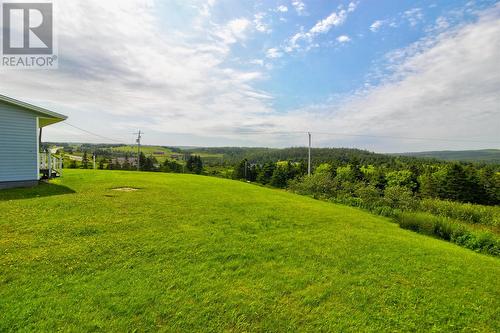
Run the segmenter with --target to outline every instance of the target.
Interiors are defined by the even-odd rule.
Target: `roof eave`
[[[41,128],[50,125],[60,122],[61,122],[68,118],[67,117],[63,118],[49,118],[39,117],[39,128]]]
[[[34,112],[40,118],[39,127],[42,127],[66,120],[67,116],[45,109],[34,105],[17,100],[0,94],[0,101],[22,108]]]

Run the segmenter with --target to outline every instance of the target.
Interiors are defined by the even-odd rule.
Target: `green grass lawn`
[[[221,331],[426,331],[500,332],[500,259],[478,254],[452,244],[404,230],[388,220],[359,210],[240,182],[200,176],[109,171],[66,170],[62,178],[34,189],[0,191],[0,331]],[[127,192],[111,190],[118,187],[136,187],[139,191]]]

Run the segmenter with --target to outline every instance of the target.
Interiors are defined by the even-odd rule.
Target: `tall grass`
[[[496,256],[500,256],[500,237],[488,230],[480,228],[475,228],[462,222],[446,217],[432,215],[428,213],[401,213],[396,216],[397,221],[402,228],[418,232],[423,234],[432,236],[452,242],[475,251]]]
[[[473,224],[479,224],[496,227],[500,227],[500,207],[496,206],[487,206],[465,203],[461,203],[449,201],[433,199],[422,199],[420,202],[420,210],[442,217],[446,217]]]
[[[382,191],[372,186],[358,185],[349,187],[344,183],[339,183],[328,174],[317,174],[297,181],[290,182],[288,189],[296,193],[313,196],[314,198],[365,209],[373,213],[395,219],[401,227],[445,240],[476,251],[500,257],[500,207],[463,203],[427,198],[419,200],[415,197],[405,188],[398,186],[389,187]]]

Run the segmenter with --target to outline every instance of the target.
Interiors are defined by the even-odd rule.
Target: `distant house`
[[[165,152],[161,151],[156,151],[152,154],[157,155],[165,155]]]
[[[10,98],[6,96],[0,95],[0,189],[14,187],[24,187],[36,185],[43,174],[47,177],[51,177],[54,173],[57,165],[60,161],[53,159],[49,153],[43,154],[39,151],[42,128],[49,125],[63,121],[68,118],[63,115],[29,104]]]
[[[122,167],[128,162],[131,167],[136,167],[137,165],[137,158],[133,157],[123,158],[125,157],[119,157],[111,159],[112,164],[119,165]]]

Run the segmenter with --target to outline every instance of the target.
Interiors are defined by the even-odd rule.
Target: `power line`
[[[84,129],[77,126],[71,124],[67,122],[63,122],[61,123],[72,127],[86,133],[100,138],[103,139],[116,142],[119,143],[125,143],[122,141],[118,140],[104,136],[101,135]]]
[[[449,138],[413,137],[382,135],[358,134],[351,133],[329,132],[313,131],[309,132],[305,131],[251,131],[247,132],[243,131],[236,134],[249,135],[259,135],[268,134],[272,135],[274,134],[278,135],[305,134],[309,133],[322,135],[341,136],[359,137],[378,138],[387,139],[410,140],[435,141],[454,142],[484,143],[489,143],[498,144],[498,142],[478,140],[472,140]]]
[[[380,138],[396,139],[411,140],[436,141],[453,142],[458,142],[481,143],[489,143],[498,144],[498,142],[489,141],[475,140],[456,139],[454,138],[450,139],[446,138],[437,138],[425,137],[427,138],[419,137],[408,137],[400,136],[378,135],[352,134],[346,133],[324,132],[313,132],[311,133],[324,135],[341,136],[363,137]]]
[[[227,133],[225,134],[230,134],[241,135],[239,134],[248,135],[254,135],[252,134],[259,135],[265,134],[276,135],[291,135],[305,134],[309,132],[305,131],[241,131],[239,132],[235,132]]]
[[[226,134],[249,135],[292,135],[309,134],[307,133],[322,135],[355,137],[378,138],[385,139],[408,140],[431,141],[453,142],[476,143],[498,144],[498,142],[481,140],[472,140],[452,138],[416,137],[397,136],[385,135],[358,134],[354,133],[329,132],[315,131],[242,131],[227,133]],[[118,140],[111,138],[92,132],[66,122],[62,123],[72,127],[73,127],[79,130],[97,137],[107,140],[119,143],[125,143],[121,140]]]

